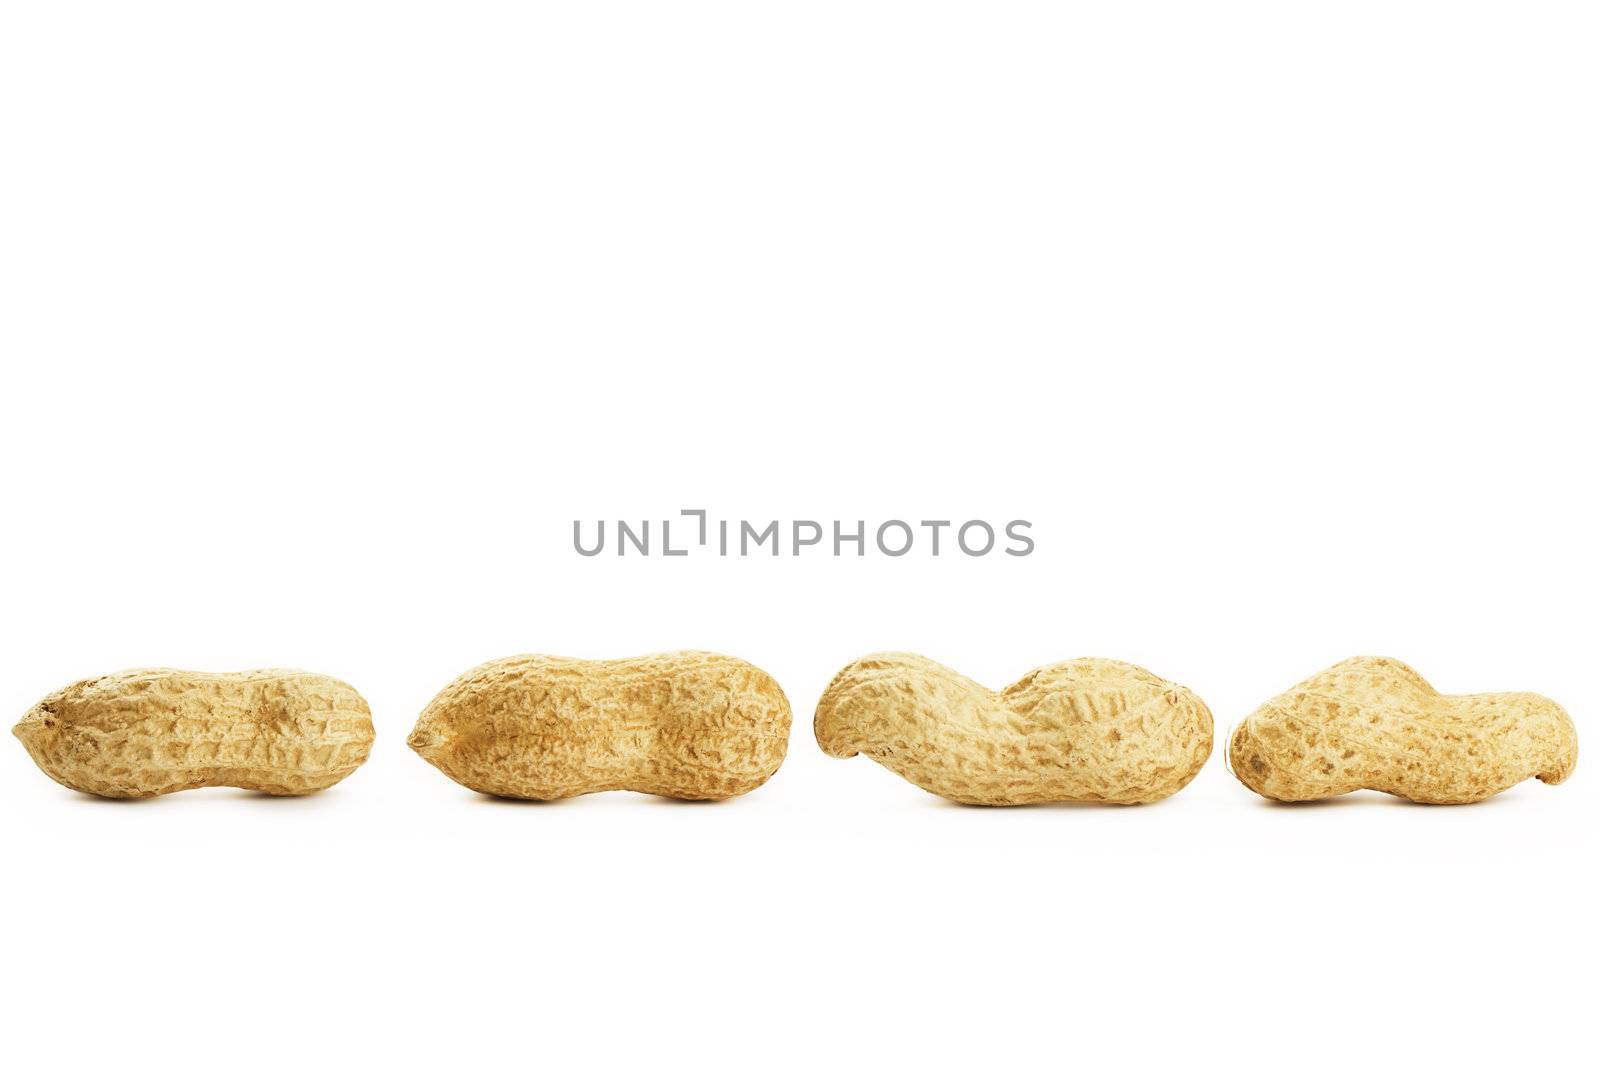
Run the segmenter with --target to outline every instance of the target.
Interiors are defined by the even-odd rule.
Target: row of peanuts
[[[407,744],[456,783],[500,797],[552,800],[608,790],[628,790],[685,799],[722,800],[755,790],[777,771],[787,752],[792,712],[773,677],[743,660],[704,651],[601,661],[530,654],[488,662],[456,678],[423,710]],[[990,690],[928,658],[905,652],[859,658],[835,675],[815,707],[814,734],[823,752],[844,759],[861,753],[929,792],[959,803],[996,806],[1067,802],[1142,804],[1170,797],[1197,776],[1213,748],[1213,719],[1205,703],[1191,691],[1126,662],[1079,658],[1039,668],[1001,691]],[[328,676],[286,669],[215,674],[150,668],[77,681],[43,698],[13,729],[39,767],[63,786],[106,797],[136,798],[207,786],[230,786],[280,795],[315,793],[345,778],[366,760],[375,739],[370,710],[355,688]],[[1309,801],[1369,788],[1428,804],[1476,803],[1532,776],[1553,785],[1571,776],[1578,755],[1574,722],[1556,702],[1528,692],[1443,696],[1408,666],[1389,658],[1359,657],[1340,662],[1265,703],[1236,726],[1227,744],[1227,766],[1243,785],[1274,801]]]

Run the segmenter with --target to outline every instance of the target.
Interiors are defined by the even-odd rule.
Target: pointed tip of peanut
[[[48,714],[41,705],[35,705],[12,728],[12,734],[29,747],[51,724]]]

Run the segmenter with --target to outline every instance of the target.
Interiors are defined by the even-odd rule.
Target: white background
[[[865,759],[832,761],[815,750],[809,716],[831,672],[871,650],[918,650],[995,687],[1050,661],[1093,653],[1135,661],[1200,693],[1225,731],[1260,702],[1348,654],[1397,655],[1446,691],[1537,689],[1567,705],[1587,743],[1596,736],[1595,398],[1600,170],[1596,11],[1583,3],[512,3],[82,4],[10,2],[0,17],[0,446],[4,459],[0,701],[14,717],[62,683],[130,666],[301,667],[345,677],[370,699],[380,737],[368,765],[322,796],[279,801],[219,790],[113,804],[60,789],[11,741],[0,747],[7,1060],[116,1063],[968,1061],[1367,1063],[1589,1058],[1595,1051],[1596,768],[1555,789],[1531,781],[1475,808],[1429,809],[1370,794],[1294,809],[1259,801],[1212,760],[1188,790],[1147,809],[964,810],[922,793]],[[405,749],[404,734],[435,691],[480,660],[529,650],[604,658],[686,647],[736,653],[778,677],[797,713],[789,760],[766,788],[714,807],[616,793],[551,805],[496,803],[459,788]],[[572,519],[658,519],[695,506],[732,519],[1031,519],[1039,548],[1031,557],[581,559],[570,548]]]

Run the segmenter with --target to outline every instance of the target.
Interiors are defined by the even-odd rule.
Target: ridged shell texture
[[[1538,694],[1519,692],[1455,696],[1440,694],[1416,672],[1396,659],[1356,656],[1315,675],[1258,708],[1235,729],[1228,746],[1229,767],[1244,785],[1270,799],[1303,802],[1370,788],[1430,805],[1479,802],[1532,776],[1554,785],[1571,775],[1577,759],[1576,729],[1568,714],[1554,702]]]
[[[818,743],[827,754],[847,758],[860,752],[924,789],[953,801],[978,805],[1015,805],[1069,801],[1136,804],[1160,800],[1178,791],[1196,775],[1212,751],[1213,722],[1207,706],[1193,693],[1134,665],[1106,659],[1076,659],[1039,668],[997,693],[930,659],[909,653],[883,653],[856,660],[837,674],[819,701],[814,722]]]
[[[207,673],[165,669],[127,671],[77,682],[43,698],[12,730],[44,773],[69,788],[106,797],[147,797],[204,786],[229,786],[278,795],[300,795],[324,789],[350,774],[368,757],[375,735],[366,701],[347,683],[321,675],[289,670]]]
[[[772,777],[786,754],[792,713],[781,689],[767,673],[739,659],[707,652],[677,652],[619,660],[597,661],[539,655],[517,656],[484,664],[457,678],[424,710],[407,742],[418,754],[463,786],[495,796],[550,800],[609,790],[629,790],[686,799],[723,799],[747,793]]]

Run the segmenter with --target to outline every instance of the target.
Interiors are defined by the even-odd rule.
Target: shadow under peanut
[[[109,797],[73,790],[70,795],[76,802],[113,807],[142,808],[155,804],[173,805],[211,803],[239,803],[279,805],[291,808],[311,807],[327,801],[327,789],[308,794],[288,795],[271,794],[250,790],[215,788],[200,788],[147,797]]]
[[[636,793],[624,790],[613,790],[558,799],[548,800],[475,793],[468,794],[474,802],[511,806],[545,806],[549,807],[607,803],[648,804],[682,807],[715,807],[728,802],[718,800],[681,798],[651,794]]]
[[[1056,801],[1040,803],[1005,805],[989,805],[965,803],[929,794],[922,802],[923,806],[936,810],[984,813],[1075,810],[1082,811],[1110,812],[1134,811],[1161,806],[1166,801],[1159,801],[1152,804],[1111,804],[1093,801]]]
[[[1333,797],[1294,802],[1280,801],[1258,796],[1253,798],[1255,808],[1278,812],[1309,811],[1369,807],[1415,809],[1427,811],[1473,809],[1516,802],[1521,798],[1512,790],[1504,791],[1480,801],[1464,804],[1429,804],[1417,802],[1398,796],[1370,790],[1364,790]]]

